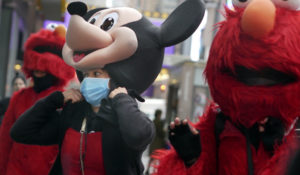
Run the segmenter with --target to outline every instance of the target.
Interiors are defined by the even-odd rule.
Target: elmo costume
[[[210,105],[206,113],[194,127],[199,130],[199,135],[192,134],[188,126],[180,123],[176,125],[169,137],[175,149],[168,151],[160,151],[153,157],[159,159],[159,164],[154,174],[165,175],[275,175],[286,174],[287,164],[291,154],[297,147],[297,142],[294,136],[294,124],[300,114],[300,84],[299,80],[300,74],[300,43],[300,23],[299,1],[255,0],[249,1],[233,0],[234,10],[226,8],[226,20],[219,24],[219,30],[213,41],[205,73],[206,78],[213,98],[216,104]]]
[[[52,30],[43,29],[29,37],[25,44],[24,65],[23,70],[27,77],[32,77],[34,83],[33,87],[29,87],[17,92],[12,98],[0,129],[0,175],[44,175],[48,173],[57,155],[58,150],[57,146],[39,146],[25,145],[13,142],[9,134],[10,129],[19,116],[32,106],[38,100],[46,96],[55,91],[62,91],[67,82],[75,76],[75,72],[73,68],[65,64],[62,58],[61,53],[65,40],[65,29],[60,26]],[[32,72],[37,70],[45,72],[48,74],[41,78],[35,77]]]

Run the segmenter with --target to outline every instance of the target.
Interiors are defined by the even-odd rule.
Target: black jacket
[[[118,94],[112,99],[103,99],[101,105],[99,112],[96,114],[92,111],[91,107],[85,100],[74,104],[68,103],[63,106],[64,97],[61,92],[54,92],[49,96],[39,101],[30,109],[21,116],[14,125],[11,130],[11,136],[15,141],[27,144],[48,145],[57,144],[61,145],[66,131],[69,127],[79,131],[84,117],[87,117],[87,132],[92,131],[102,131],[102,143],[104,164],[105,170],[107,175],[139,175],[143,174],[143,166],[141,160],[142,153],[153,138],[155,133],[153,124],[144,113],[139,110],[136,102],[133,98],[126,94]],[[62,174],[60,158],[59,154],[50,174],[53,175]],[[57,110],[62,107],[61,111]]]
[[[0,103],[0,124],[1,126],[2,120],[7,109],[9,104],[10,98],[5,98],[1,100]]]

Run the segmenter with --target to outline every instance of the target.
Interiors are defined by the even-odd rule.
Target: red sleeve
[[[189,168],[185,167],[184,163],[178,156],[174,149],[168,150],[160,150],[155,153],[152,157],[158,162],[153,165],[155,173],[151,175],[216,175],[216,143],[214,127],[215,123],[216,111],[216,107],[213,103],[208,109],[204,116],[200,117],[200,121],[193,126],[200,130],[201,146],[201,152],[200,156],[195,164],[190,167]]]
[[[172,146],[171,150],[159,150],[155,151],[152,157],[154,160],[151,164],[150,166],[152,167],[154,172],[150,175],[187,175],[187,170],[185,166],[183,161],[179,158]]]
[[[290,134],[285,137],[285,141],[279,146],[277,148],[274,154],[271,159],[267,162],[265,163],[265,167],[260,175],[277,175],[288,174],[288,168],[290,167],[291,161],[294,158],[295,154],[299,149],[299,142],[294,131],[293,130]]]
[[[16,99],[18,99],[18,94],[20,93],[14,94],[10,101],[8,108],[4,116],[0,129],[0,170],[1,174],[4,172],[6,172],[6,168],[8,163],[9,157],[11,150],[13,142],[11,138],[9,133],[12,126],[16,120],[15,111],[14,107],[16,106]]]

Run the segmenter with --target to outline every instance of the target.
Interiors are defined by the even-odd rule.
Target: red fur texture
[[[268,116],[278,117],[284,121],[287,127],[291,124],[300,113],[300,80],[300,43],[300,11],[291,11],[277,7],[275,28],[267,37],[259,39],[255,39],[243,33],[240,27],[240,19],[243,13],[242,9],[235,11],[231,11],[227,9],[227,20],[220,23],[220,27],[211,47],[210,53],[205,73],[214,101],[219,104],[223,112],[230,117],[234,122],[241,123],[246,127],[250,127],[256,122]],[[260,70],[264,68],[271,68],[295,77],[297,81],[293,83],[285,85],[267,86],[248,86],[240,82],[232,75],[236,74],[235,69],[237,65],[256,70]]]
[[[219,145],[217,149],[214,126],[215,124],[216,111],[214,105],[211,105],[208,112],[205,114],[195,126],[200,131],[201,141],[201,147],[202,149],[201,154],[196,163],[192,166],[188,168],[184,165],[183,161],[179,158],[176,152],[173,148],[170,150],[158,150],[151,156],[159,162],[156,164],[152,165],[155,170],[152,175],[248,175],[248,168],[246,148],[246,138],[233,124],[227,121],[224,129],[219,138]],[[294,132],[292,132],[284,138],[284,142],[276,147],[274,155],[270,155],[264,148],[262,144],[260,144],[257,150],[252,146],[251,146],[254,171],[254,175],[284,175],[286,172],[287,165],[289,161],[290,157],[297,148],[298,144]]]
[[[209,109],[195,126],[200,131],[202,153],[196,163],[190,168],[185,167],[182,161],[176,154],[174,150],[166,151],[160,150],[153,157],[159,162],[155,167],[157,172],[153,175],[175,175],[179,174],[186,175],[248,175],[248,170],[246,142],[245,137],[233,124],[242,125],[248,128],[264,118],[272,116],[280,119],[288,130],[296,119],[300,114],[300,36],[300,11],[293,11],[283,8],[277,7],[276,12],[275,26],[269,35],[262,38],[254,38],[244,33],[241,29],[241,19],[244,9],[236,9],[234,12],[226,8],[226,20],[219,24],[219,30],[212,44],[209,57],[205,71],[205,75],[213,98],[225,115],[230,117],[231,121],[227,120],[224,125],[224,129],[219,137],[219,146],[216,145],[215,130],[215,118],[217,113],[214,105],[209,107]],[[298,144],[293,130],[284,136],[282,144],[274,146],[274,154],[266,151],[261,141],[257,149],[251,145],[254,175],[285,175],[288,161],[291,155],[296,149]],[[251,70],[260,71],[266,69],[272,69],[293,77],[295,81],[284,84],[279,84],[270,86],[258,85],[246,85],[238,80],[236,67],[240,66]]]
[[[213,103],[209,109],[209,110],[204,116],[200,118],[200,122],[193,126],[202,132],[200,132],[201,140],[201,147],[202,149],[200,157],[196,163],[190,168],[186,168],[182,160],[178,156],[174,149],[168,150],[158,150],[152,157],[155,159],[159,160],[159,164],[154,167],[155,171],[157,172],[152,175],[198,175],[203,174],[205,175],[216,174],[216,141],[214,132],[215,118],[216,111],[216,107]]]
[[[23,113],[33,105],[40,99],[45,97],[55,91],[62,91],[66,83],[74,77],[75,73],[73,68],[65,64],[62,58],[48,51],[52,50],[61,51],[64,44],[64,39],[57,36],[51,30],[41,30],[41,31],[30,36],[26,43],[23,69],[27,77],[30,77],[33,70],[39,70],[47,72],[53,75],[59,79],[59,83],[39,93],[34,92],[33,86],[21,90],[14,94],[11,99],[0,128],[0,175],[47,175],[52,167],[58,152],[58,146],[49,146],[27,145],[14,142],[11,138],[9,133],[11,128],[15,122],[20,116]],[[41,48],[42,45],[45,49],[40,49],[41,53],[36,52],[34,49]],[[52,49],[57,48],[59,49]]]
[[[57,155],[58,151],[58,146],[48,146],[30,145],[26,145],[14,142],[11,138],[9,133],[11,128],[15,122],[20,116],[23,113],[33,105],[37,102],[36,101],[50,94],[55,91],[62,91],[64,86],[53,86],[38,94],[34,91],[32,87],[27,88],[23,89],[12,96],[9,106],[1,124],[0,131],[0,175],[47,175],[53,165]]]
[[[59,79],[59,84],[64,85],[72,78],[75,76],[75,72],[73,68],[65,63],[61,57],[53,53],[52,53],[50,49],[55,50],[61,51],[65,42],[65,39],[59,36],[54,32],[50,30],[43,29],[38,32],[31,35],[26,42],[25,45],[24,61],[23,70],[27,77],[30,77],[33,70],[39,70],[47,72],[51,74]],[[35,50],[35,49],[39,47],[45,47],[46,52],[40,53]]]

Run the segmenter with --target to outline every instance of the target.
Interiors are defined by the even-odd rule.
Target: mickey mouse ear
[[[173,45],[178,43],[186,39],[197,29],[201,22],[204,16],[205,12],[205,4],[203,0],[185,0],[181,5],[176,8],[164,22],[161,26],[161,43],[164,47]]]
[[[86,14],[87,12],[87,7],[85,3],[79,1],[77,2],[73,2],[69,4],[67,8],[68,12],[72,15],[77,15],[82,16]]]

